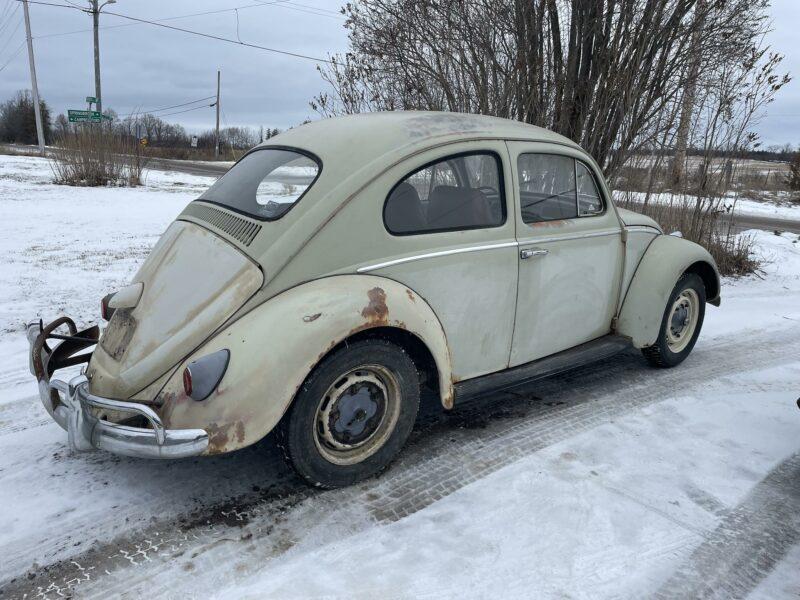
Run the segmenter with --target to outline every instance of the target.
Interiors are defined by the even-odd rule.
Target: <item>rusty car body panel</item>
[[[277,220],[259,219],[202,198],[189,204],[164,234],[130,284],[143,286],[138,299],[133,289],[115,312],[89,362],[83,393],[149,407],[175,439],[191,438],[198,449],[196,431],[207,432],[207,444],[198,452],[214,454],[238,449],[258,441],[277,425],[314,367],[332,350],[370,332],[406,341],[431,358],[432,385],[445,409],[453,407],[458,384],[518,366],[611,333],[628,338],[638,348],[653,342],[668,293],[685,269],[698,269],[718,302],[719,278],[713,259],[701,247],[667,235],[649,218],[616,208],[598,166],[576,143],[544,129],[503,119],[474,115],[398,111],[328,119],[291,129],[251,150],[293,149],[318,159],[319,171],[296,205]],[[410,173],[437,159],[477,151],[493,153],[500,161],[504,190],[505,221],[494,227],[405,236],[392,235],[383,224],[383,208],[389,190]],[[604,203],[602,214],[526,225],[520,217],[516,155],[523,152],[538,152],[572,157],[584,164],[596,181]],[[231,352],[226,372],[210,397],[199,402],[186,396],[180,375],[189,362],[223,349]],[[120,423],[131,415],[99,408],[95,402],[86,415]],[[521,261],[520,251],[535,247],[550,253],[551,262]],[[40,386],[52,395],[51,374],[40,370]],[[541,317],[547,310],[557,310],[558,321]]]
[[[224,452],[256,442],[275,427],[309,373],[322,357],[356,333],[375,328],[395,328],[408,333],[423,342],[435,358],[443,402],[452,405],[452,387],[447,340],[437,317],[424,300],[406,286],[391,280],[374,276],[344,275],[312,281],[287,290],[243,316],[198,349],[194,355],[203,355],[227,348],[231,353],[229,370],[211,397],[198,404],[184,394],[180,373],[193,357],[185,359],[158,395],[162,418],[167,428],[184,429],[205,428],[210,434],[208,453]]]

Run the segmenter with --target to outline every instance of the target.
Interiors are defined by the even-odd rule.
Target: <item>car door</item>
[[[511,173],[505,142],[496,140],[453,144],[418,154],[386,172],[364,194],[369,210],[377,209],[376,221],[382,225],[362,234],[376,237],[369,244],[381,253],[359,265],[358,272],[384,276],[407,285],[430,305],[444,328],[450,353],[454,380],[460,381],[507,368],[512,335],[517,289],[517,252],[513,211],[507,198],[511,188]]]
[[[600,183],[600,176],[578,151],[564,146],[537,143],[509,142],[508,146],[513,170],[513,187],[517,233],[519,272],[515,326],[509,364],[515,366],[547,356],[610,333],[618,299],[624,254],[620,221],[605,195],[607,190]]]

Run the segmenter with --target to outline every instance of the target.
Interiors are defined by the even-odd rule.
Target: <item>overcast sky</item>
[[[120,114],[180,104],[215,94],[217,68],[222,71],[222,125],[242,125],[286,128],[315,115],[308,106],[309,100],[325,87],[312,61],[226,43],[145,24],[137,24],[105,13],[101,18],[101,61],[104,108],[112,107]],[[235,8],[240,10],[163,21],[167,24],[255,44],[321,58],[346,49],[346,32],[337,9],[342,3],[337,0],[173,0],[118,0],[104,9],[150,20]],[[70,108],[85,108],[84,98],[94,94],[91,17],[77,10],[31,4],[31,17],[40,93],[57,113]],[[8,98],[17,90],[30,87],[21,5],[15,0],[0,0],[0,69],[0,99]],[[800,78],[783,89],[758,128],[764,145],[789,143],[800,145]],[[772,0],[773,31],[768,38],[775,50],[785,55],[784,69],[800,77],[800,0]],[[166,120],[182,123],[190,132],[213,127],[214,109],[206,108],[165,116]],[[62,4],[69,0],[41,0]],[[85,5],[86,0],[70,0],[76,4]],[[171,109],[177,111],[198,105]]]

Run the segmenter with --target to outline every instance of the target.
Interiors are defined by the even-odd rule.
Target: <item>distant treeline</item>
[[[790,144],[780,145],[771,145],[764,148],[760,148],[746,150],[742,150],[734,152],[722,150],[718,150],[714,152],[714,157],[719,158],[746,159],[755,160],[785,162],[791,162],[800,152],[800,144],[795,148]],[[674,150],[670,149],[662,149],[656,150],[640,149],[638,153],[661,156],[674,156]],[[690,156],[704,156],[706,152],[702,149],[696,148],[689,148],[686,153]]]
[[[198,135],[197,149],[214,149],[215,138],[214,129],[209,129],[198,134],[189,134],[182,125],[169,123],[157,116],[150,114],[130,115],[120,119],[115,111],[110,109],[103,112],[109,118],[103,125],[124,136],[139,136],[147,138],[147,145],[151,147],[170,149],[190,148],[193,135]],[[14,97],[0,105],[0,142],[23,144],[37,144],[34,106],[30,91],[24,90],[16,93]],[[280,131],[276,128],[225,127],[220,129],[220,146],[222,150],[246,150],[265,140],[277,135]],[[59,113],[53,120],[51,109],[44,100],[39,98],[46,144],[52,144],[67,133],[75,131],[78,127],[95,126],[83,124],[69,123],[67,116]]]

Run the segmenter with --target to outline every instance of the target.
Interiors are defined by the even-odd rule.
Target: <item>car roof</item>
[[[578,145],[565,137],[543,128],[512,120],[482,115],[446,112],[406,111],[389,111],[357,114],[331,118],[313,122],[291,129],[263,143],[260,147],[280,146],[300,148],[319,156],[327,168],[333,163],[346,162],[350,165],[371,162],[377,159],[389,160],[406,156],[413,151],[460,140],[489,139],[523,140],[554,143],[579,149]]]

